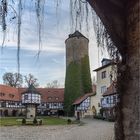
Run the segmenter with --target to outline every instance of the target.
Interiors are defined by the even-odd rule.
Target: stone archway
[[[8,116],[9,114],[8,110],[4,110],[3,114],[4,116]]]
[[[3,116],[3,110],[0,110],[0,116]]]
[[[17,112],[19,111],[15,110],[12,110],[12,116],[17,116]]]

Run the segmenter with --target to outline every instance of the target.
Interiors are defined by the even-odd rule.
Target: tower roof
[[[31,93],[40,94],[36,89],[33,84],[31,84],[28,89],[24,92],[22,93]]]
[[[86,38],[83,34],[76,30],[73,34],[69,34],[69,38],[77,37],[80,38],[78,37],[83,37],[87,39],[89,38]]]

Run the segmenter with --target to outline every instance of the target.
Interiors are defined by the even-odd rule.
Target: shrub
[[[37,119],[35,118],[34,117],[33,124],[37,124]]]
[[[72,122],[71,118],[70,120],[69,118],[67,121],[67,124],[71,124]]]
[[[42,120],[39,120],[39,125],[42,125]]]
[[[22,120],[22,125],[25,125],[26,123],[26,119],[24,117]]]
[[[104,117],[100,115],[98,115],[94,116],[95,119],[99,119],[104,120],[105,118]]]

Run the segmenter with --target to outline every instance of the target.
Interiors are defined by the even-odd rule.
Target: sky
[[[49,83],[55,80],[58,80],[60,87],[64,86],[66,66],[65,58],[66,60],[65,49],[66,51],[65,45],[65,41],[68,37],[69,34],[73,33],[70,26],[70,15],[69,0],[60,0],[62,1],[57,11],[55,0],[47,0],[44,7],[44,13],[42,25],[42,43],[41,52],[38,59],[37,54],[39,49],[38,44],[38,29],[34,6],[30,1],[25,0],[23,7],[22,16],[21,40],[20,61],[20,73],[23,75],[27,75],[30,73],[34,75],[38,80],[40,87],[45,87]],[[4,83],[3,82],[2,77],[4,73],[9,72],[13,72],[13,73],[18,71],[17,66],[17,25],[16,21],[8,22],[5,41],[4,46],[0,45],[0,84]],[[90,25],[88,33],[85,26],[83,27],[82,34],[89,38],[89,54],[90,62],[91,78],[97,75],[92,71],[101,65],[100,63],[101,59],[108,56],[107,52],[104,49],[104,53],[97,47],[95,34],[92,26]],[[1,28],[0,30],[0,44],[2,44],[3,38],[3,33]],[[92,25],[92,19],[88,22]]]

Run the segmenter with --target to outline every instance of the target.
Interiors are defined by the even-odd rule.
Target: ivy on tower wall
[[[81,61],[81,80],[82,78],[83,89],[84,93],[91,93],[92,91],[92,84],[90,71],[89,56],[88,55],[84,55],[86,56],[82,58]]]
[[[91,93],[92,91],[92,85],[90,71],[89,63],[89,59],[88,55],[84,55],[86,56],[82,58],[80,62],[78,62],[74,61],[70,63],[67,67],[66,73],[65,86],[64,103],[64,109],[68,116],[69,115],[73,115],[73,109],[74,111],[72,104],[77,98],[87,93]]]
[[[64,109],[66,113],[69,113],[66,115],[73,115],[73,109],[72,104],[76,98],[77,98],[83,94],[82,88],[81,85],[81,68],[79,63],[75,62],[71,62],[67,67],[66,75],[65,84],[65,89],[64,104]]]

